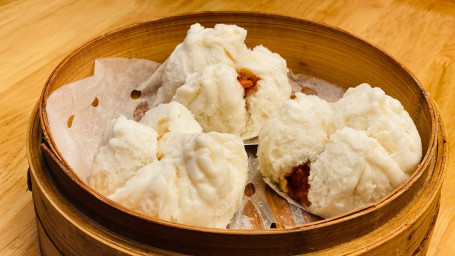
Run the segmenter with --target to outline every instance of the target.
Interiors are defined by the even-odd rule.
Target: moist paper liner
[[[54,91],[48,98],[46,108],[51,134],[58,149],[64,158],[81,179],[87,182],[93,158],[99,148],[106,123],[111,120],[123,115],[131,119],[136,106],[140,102],[131,98],[131,91],[148,81],[160,64],[149,60],[121,58],[108,58],[95,60],[94,76],[89,77],[63,86]],[[68,119],[73,116],[72,127],[68,128]],[[99,105],[93,106],[96,97]]]
[[[159,63],[143,59],[127,58],[104,58],[95,60],[94,67],[94,75],[63,86],[54,91],[48,98],[46,108],[50,130],[53,139],[58,150],[77,175],[87,183],[89,178],[92,162],[97,151],[103,141],[103,132],[108,121],[123,115],[132,120],[134,111],[139,103],[146,101],[150,106],[162,100],[156,98],[156,92],[160,85],[159,83],[162,72]],[[249,176],[247,184],[252,182],[255,187],[255,194],[250,197],[244,196],[242,206],[234,216],[229,226],[233,229],[252,229],[251,220],[246,216],[242,215],[243,209],[248,201],[252,202],[263,222],[265,228],[269,228],[275,220],[266,198],[265,193],[266,183],[290,203],[291,210],[296,224],[302,224],[308,221],[299,209],[309,210],[291,199],[270,182],[265,182],[257,167],[256,152],[249,149],[248,153],[249,157]],[[344,90],[323,80],[302,74],[295,74],[290,71],[288,77],[294,93],[302,91],[303,86],[316,90],[319,96],[328,101],[335,101],[343,96]],[[130,94],[134,90],[138,90],[142,92],[140,99],[133,99]],[[67,124],[72,116],[73,118],[71,127]]]

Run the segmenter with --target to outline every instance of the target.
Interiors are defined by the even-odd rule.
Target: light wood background
[[[453,145],[455,136],[455,117],[452,113],[455,103],[455,1],[451,0],[390,0],[368,1],[363,0],[281,1],[256,0],[228,1],[113,1],[109,0],[83,1],[41,1],[37,0],[23,1],[0,0],[0,255],[39,255],[39,248],[31,192],[26,191],[26,173],[28,166],[25,149],[27,124],[34,105],[48,76],[60,61],[73,50],[85,42],[105,32],[130,24],[179,13],[213,10],[250,10],[282,14],[326,23],[343,28],[384,49],[411,70],[418,78],[440,107],[449,133],[450,155],[448,170],[443,187],[440,212],[427,255],[455,255],[455,178]]]

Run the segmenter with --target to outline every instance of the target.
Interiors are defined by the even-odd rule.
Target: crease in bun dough
[[[416,164],[420,161],[422,154],[421,138],[414,123],[399,101],[385,94],[383,90],[379,88],[372,88],[367,84],[362,84],[357,87],[348,89],[342,98],[333,104],[333,112],[331,126],[331,131],[347,126],[354,129],[366,131],[367,135],[378,140],[381,145],[390,153],[394,160],[404,172],[410,174],[416,169]]]
[[[285,102],[282,107],[271,115],[260,131],[258,153],[259,167],[263,175],[277,185],[293,199],[300,202],[311,212],[322,217],[331,217],[377,201],[405,181],[416,168],[422,156],[422,148],[420,136],[414,123],[399,101],[387,95],[379,88],[372,88],[367,84],[362,84],[356,87],[348,89],[341,100],[333,103],[328,103],[314,96],[297,93],[296,99]]]
[[[105,131],[104,142],[95,157],[92,167],[89,184],[102,194],[123,205],[146,215],[180,223],[202,226],[225,228],[240,205],[246,183],[248,168],[247,158],[242,139],[236,135],[213,132],[209,133],[202,133],[202,129],[194,119],[191,112],[178,102],[173,102],[168,104],[162,104],[150,110],[145,114],[140,123],[120,117],[110,122]]]
[[[246,30],[235,25],[216,24],[214,28],[205,28],[198,24],[194,24],[190,28],[184,41],[178,45],[154,76],[158,77],[162,85],[158,90],[154,104],[172,101],[178,101],[187,107],[194,115],[205,131],[216,131],[236,134],[245,139],[256,137],[266,118],[286,100],[291,96],[292,88],[288,80],[286,61],[279,55],[260,45],[250,49],[244,43],[247,34]]]
[[[367,135],[365,131],[345,127],[338,130],[330,136],[329,141],[325,146],[324,150],[310,166],[310,174],[308,180],[310,187],[308,194],[308,199],[311,203],[308,208],[319,215],[325,217],[335,216],[361,207],[370,203],[378,201],[406,180],[409,176],[407,173],[400,169],[399,165],[381,145],[377,140]]]
[[[168,132],[185,133],[202,133],[202,128],[199,124],[194,118],[192,113],[184,106],[177,102],[172,102],[165,104],[161,104],[147,111],[140,121],[140,123],[151,127],[158,132],[159,135],[163,135]]]
[[[194,73],[188,76],[186,83],[177,89],[176,93],[172,99],[184,105],[194,114],[195,118],[206,132],[215,131],[237,134],[244,134],[247,115],[244,98],[244,89],[238,83],[236,70],[231,66],[219,63],[215,65],[208,66],[199,72]]]

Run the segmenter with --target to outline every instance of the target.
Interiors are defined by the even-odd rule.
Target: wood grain
[[[313,1],[166,1],[135,2],[130,1],[0,1],[0,104],[0,183],[0,217],[0,255],[38,255],[39,249],[31,193],[26,191],[26,172],[28,165],[25,153],[25,136],[28,119],[44,83],[51,72],[64,56],[88,40],[102,33],[130,24],[173,14],[206,10],[257,10],[282,14],[323,22],[343,28],[384,49],[410,69],[421,81],[434,100],[439,104],[450,138],[454,138],[455,129],[453,116],[455,89],[455,3],[451,1],[386,0],[378,1],[337,1],[333,0]],[[449,255],[455,251],[455,230],[452,224],[455,220],[455,205],[451,203],[455,195],[454,151],[450,150],[448,170],[442,190],[440,211],[427,255]],[[454,141],[449,141],[451,150]]]

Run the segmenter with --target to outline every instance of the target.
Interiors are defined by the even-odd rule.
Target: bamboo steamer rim
[[[59,160],[60,165],[65,174],[75,183],[76,183],[93,196],[104,203],[110,204],[120,210],[140,219],[153,222],[170,227],[188,230],[206,232],[219,234],[268,235],[286,233],[314,229],[329,224],[333,224],[347,221],[380,209],[399,196],[407,188],[408,188],[420,177],[431,161],[436,149],[437,126],[440,121],[436,117],[434,105],[428,94],[414,74],[403,65],[379,47],[368,42],[349,32],[334,26],[318,22],[291,17],[283,15],[259,12],[237,11],[209,11],[205,12],[182,14],[153,19],[149,21],[132,24],[103,34],[87,42],[64,58],[53,71],[47,80],[41,94],[39,104],[39,117],[44,139],[54,157]],[[239,15],[244,17],[249,16],[253,16],[257,19],[276,19],[294,24],[300,23],[307,24],[336,33],[342,34],[350,39],[366,45],[368,47],[381,55],[402,69],[417,85],[421,95],[428,106],[431,120],[431,133],[428,148],[419,165],[412,175],[408,179],[408,180],[396,188],[385,197],[379,201],[340,215],[309,223],[301,224],[289,229],[269,229],[255,230],[251,232],[248,230],[239,230],[208,228],[176,223],[138,213],[120,205],[97,192],[82,180],[75,173],[64,158],[58,149],[51,135],[46,109],[47,99],[52,92],[50,87],[59,71],[64,68],[74,57],[79,55],[86,48],[94,45],[105,38],[110,36],[117,35],[129,30],[133,30],[139,26],[143,26],[159,22],[164,23],[192,17],[202,17],[207,15],[218,16],[222,16]]]

